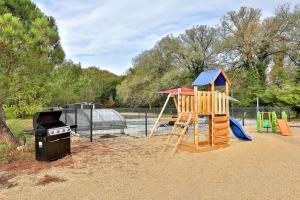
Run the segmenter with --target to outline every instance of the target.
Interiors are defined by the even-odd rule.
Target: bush
[[[25,118],[32,117],[34,114],[42,109],[42,105],[38,104],[29,105],[27,104],[19,104],[17,105],[13,105],[7,106],[9,105],[4,105],[4,109],[6,116],[7,119],[21,118]]]

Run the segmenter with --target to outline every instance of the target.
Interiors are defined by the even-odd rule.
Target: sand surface
[[[254,138],[254,142],[244,142],[232,139],[228,148],[202,153],[191,153],[179,152],[174,157],[170,157],[170,152],[164,155],[160,153],[166,136],[157,136],[151,139],[143,138],[116,138],[110,141],[95,142],[91,144],[85,140],[79,140],[72,143],[72,156],[50,163],[33,163],[30,167],[22,168],[23,162],[0,166],[0,175],[2,183],[0,187],[0,199],[56,199],[175,199],[257,199],[261,200],[266,199],[270,200],[275,199],[300,199],[300,128],[293,128],[293,137],[284,137],[278,134],[256,134],[253,127],[247,127],[248,131]]]

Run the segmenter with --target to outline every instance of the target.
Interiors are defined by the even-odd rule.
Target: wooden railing
[[[197,105],[197,113],[201,114],[202,115],[208,115],[212,113],[212,93],[210,92],[199,91],[197,95],[197,100],[198,98]]]
[[[178,96],[178,112],[193,112],[195,111],[194,106],[195,102],[194,101],[194,93],[180,93]]]
[[[214,103],[215,101],[215,114],[226,114],[227,112],[226,103],[227,105],[226,101],[226,97],[225,93],[219,92],[216,91],[214,96],[215,100]]]
[[[228,107],[229,105],[228,100],[225,93],[216,91],[214,92],[202,91],[198,91],[197,96],[197,102],[195,102],[194,93],[182,93],[178,95],[178,112],[195,112],[199,114],[200,115],[211,115],[212,113],[217,114],[224,114],[228,113],[229,109]]]

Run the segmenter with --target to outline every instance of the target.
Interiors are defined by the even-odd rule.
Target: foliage
[[[241,106],[255,106],[257,96],[261,99],[262,105],[277,106],[290,106],[300,114],[299,104],[300,68],[300,6],[298,5],[292,10],[289,5],[279,5],[271,17],[261,19],[262,13],[260,9],[242,7],[236,11],[231,11],[221,18],[220,25],[213,27],[203,25],[195,26],[176,37],[172,36],[164,37],[151,49],[142,53],[134,59],[133,66],[128,72],[126,77],[117,88],[119,101],[125,105],[138,106],[147,106],[158,105],[162,103],[156,92],[169,88],[187,86],[191,87],[192,80],[202,71],[217,67],[223,68],[228,74],[231,80],[234,97],[241,101]]]
[[[171,36],[167,36],[160,41],[152,50],[146,51],[141,54],[135,58],[133,62],[135,66],[134,70],[130,70],[127,77],[125,79],[117,88],[118,95],[119,101],[128,106],[140,106],[142,105],[151,107],[154,104],[158,102],[160,98],[157,94],[157,91],[163,90],[172,87],[177,87],[185,85],[187,79],[188,73],[181,69],[177,69],[176,61],[174,61],[174,54],[178,49],[178,41]]]
[[[208,69],[208,68],[217,64],[217,57],[220,49],[219,48],[221,41],[220,32],[220,28],[209,27],[205,25],[197,26],[192,28],[185,31],[185,33],[179,36],[180,45],[179,50],[175,53],[179,59],[179,66],[184,67],[193,74],[192,78],[196,78],[201,72]]]
[[[60,44],[60,40],[56,23],[53,17],[46,16],[29,0],[10,0],[8,1],[0,0],[0,103],[3,103],[10,117],[24,118],[47,106],[60,106],[81,101],[104,102],[116,96],[116,86],[121,78],[109,72],[92,67],[86,69],[82,69],[80,64],[75,64],[71,61],[64,60],[65,54]]]
[[[32,120],[31,118],[29,119],[11,119],[7,120],[7,124],[8,126],[14,134],[16,136],[20,139],[21,139],[23,134],[23,130],[28,130],[32,129]],[[28,136],[27,139],[31,140],[31,136]]]
[[[50,78],[52,80],[47,87],[49,92],[48,98],[47,105],[56,106],[61,106],[77,102],[100,102],[104,103],[112,98],[114,99],[116,95],[116,85],[120,83],[120,77],[117,76],[107,71],[98,69],[97,67],[81,68],[80,64],[75,64],[71,61],[66,61],[55,68],[52,72]]]
[[[40,100],[45,96],[46,91],[44,87],[46,80],[54,66],[62,62],[64,58],[64,52],[60,46],[58,34],[54,19],[46,16],[33,4],[30,1],[14,0],[8,1],[0,1],[0,36],[0,74],[1,81],[0,86],[1,102],[6,104],[12,111],[16,117],[23,117],[34,112],[42,106],[44,102]]]
[[[219,25],[212,27],[205,25],[196,25],[177,36],[169,35],[163,38],[151,49],[143,52],[133,59],[133,66],[125,76],[117,76],[107,71],[94,67],[82,68],[81,65],[65,59],[65,55],[60,43],[57,25],[53,17],[47,16],[29,0],[0,0],[0,104],[4,104],[9,117],[27,117],[44,107],[53,106],[61,106],[72,103],[86,101],[102,103],[108,106],[116,105],[117,98],[119,105],[136,107],[141,106],[160,106],[163,102],[163,98],[156,93],[162,90],[185,86],[190,87],[193,80],[204,70],[220,67],[226,70],[231,80],[234,97],[241,101],[241,106],[253,106],[258,96],[261,100],[262,105],[279,106],[290,106],[300,114],[300,6],[298,5],[291,9],[289,5],[278,6],[272,16],[262,19],[262,10],[253,8],[242,7],[238,10],[229,12],[221,18]]]

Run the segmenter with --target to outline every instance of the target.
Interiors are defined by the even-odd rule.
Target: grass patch
[[[19,138],[20,141],[22,138],[23,130],[33,129],[32,128],[32,119],[8,119],[7,121],[7,125],[10,129],[13,134]],[[32,136],[28,135],[26,135],[27,142],[28,140],[29,142],[32,138]]]
[[[33,129],[32,128],[32,119],[9,119],[5,122],[7,122],[7,125],[11,131],[19,140],[20,141],[22,141],[23,130]],[[17,150],[9,148],[9,146],[5,144],[0,142],[0,163],[8,163],[12,161],[21,159],[22,161],[24,155],[18,153]],[[25,135],[27,144],[32,143],[32,140],[33,136],[29,135]],[[28,152],[25,157],[29,157],[32,152]]]

